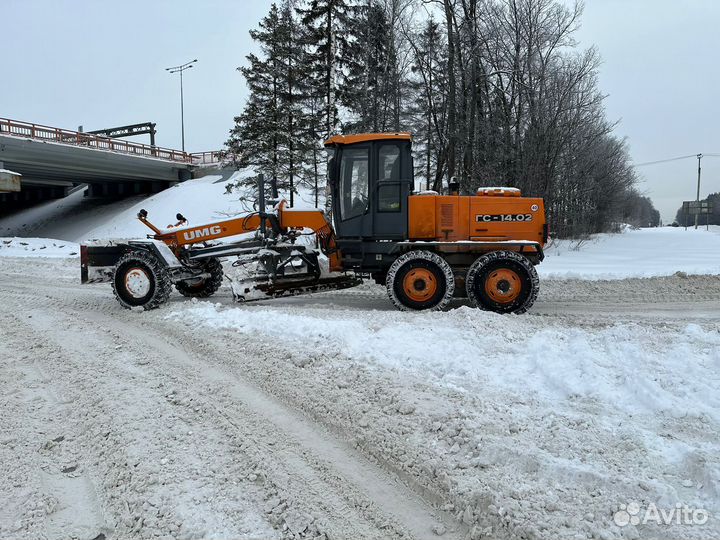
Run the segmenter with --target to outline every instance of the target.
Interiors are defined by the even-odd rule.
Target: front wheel
[[[466,278],[466,292],[472,304],[485,310],[501,313],[511,313],[520,314],[526,312],[533,304],[537,297],[539,288],[539,280],[536,270],[530,261],[524,256],[512,251],[494,251],[486,254],[478,258],[468,270]]]
[[[114,294],[121,305],[126,308],[141,307],[147,310],[155,308],[168,301],[171,289],[171,283],[169,274],[166,267],[152,254],[144,251],[130,251],[120,258],[114,269],[112,284]]]
[[[392,264],[387,274],[386,285],[388,295],[397,308],[404,311],[439,310],[447,306],[452,299],[455,285],[453,273],[451,267],[440,255],[427,251],[417,251],[409,252],[399,257]]]

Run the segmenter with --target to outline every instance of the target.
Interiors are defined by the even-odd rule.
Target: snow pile
[[[176,222],[175,215],[181,213],[194,225],[225,219],[247,213],[249,209],[240,199],[238,192],[227,192],[227,185],[240,179],[256,176],[251,168],[237,171],[226,170],[222,173],[189,180],[150,196],[136,196],[118,200],[86,199],[81,190],[61,199],[47,202],[0,218],[0,235],[8,237],[15,236],[41,237],[67,240],[80,243],[91,239],[132,238],[143,238],[151,231],[139,222],[136,217],[139,209],[148,210],[150,221],[162,228]],[[312,197],[304,190],[295,199],[295,207],[313,208]]]
[[[187,181],[144,199],[119,213],[113,215],[84,234],[82,239],[133,238],[142,238],[152,231],[137,220],[137,214],[141,208],[148,211],[148,220],[160,228],[176,223],[176,214],[180,213],[187,218],[190,225],[197,225],[228,218],[248,212],[248,208],[239,200],[237,195],[227,192],[226,185],[244,177],[253,176],[253,171],[243,169],[229,176],[211,175]]]
[[[429,470],[441,471],[463,496],[487,489],[496,507],[514,504],[514,521],[544,523],[549,530],[560,531],[557,515],[567,516],[570,531],[582,528],[573,521],[581,507],[592,524],[587,537],[595,537],[612,523],[613,504],[646,498],[668,508],[681,501],[713,512],[720,511],[720,444],[715,436],[720,420],[720,328],[717,324],[606,319],[593,317],[502,316],[465,307],[441,313],[411,313],[349,308],[340,304],[311,309],[292,304],[278,307],[251,305],[230,308],[208,302],[192,302],[174,310],[165,317],[196,332],[201,325],[220,336],[238,333],[248,340],[267,339],[276,355],[311,364],[321,357],[327,363],[328,386],[352,387],[372,402],[378,389],[365,389],[357,374],[367,372],[415,388],[415,384],[434,386],[437,399],[404,403],[406,394],[394,405],[404,415],[429,408],[424,427],[404,430],[401,439],[417,443]],[[360,427],[383,423],[388,413],[384,412],[357,422]],[[493,506],[479,504],[478,513],[494,512]],[[475,405],[445,410],[451,402]],[[397,397],[397,387],[386,387],[387,394]]]
[[[259,307],[223,308],[221,304],[199,302],[175,311],[169,316],[187,323],[234,330],[247,334],[261,333],[284,340],[303,342],[313,347],[339,350],[350,358],[400,370],[406,370],[424,378],[433,377],[437,383],[472,392],[493,387],[506,391],[531,394],[550,402],[582,396],[627,414],[666,412],[677,416],[706,414],[720,422],[720,333],[717,329],[708,331],[693,323],[677,330],[661,330],[636,323],[619,324],[598,328],[586,328],[548,323],[541,317],[508,317],[464,307],[443,313],[399,313],[393,312],[333,310],[314,312]]]
[[[41,238],[0,237],[0,257],[4,256],[9,257],[33,257],[54,258],[79,257],[79,246],[77,243]]]
[[[680,271],[689,274],[720,274],[720,226],[711,226],[709,232],[702,228],[697,230],[671,227],[653,228],[634,230],[628,229],[620,234],[599,234],[584,242],[569,240],[554,241],[552,246],[546,250],[546,259],[537,267],[541,278],[562,279],[623,279],[633,277],[668,276]]]

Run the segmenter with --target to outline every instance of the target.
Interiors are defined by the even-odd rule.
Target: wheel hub
[[[145,270],[141,268],[133,267],[126,273],[124,282],[125,284],[125,288],[132,297],[138,299],[145,297],[149,292],[151,288],[151,279]]]
[[[438,285],[435,275],[429,270],[422,268],[416,268],[409,271],[403,280],[403,288],[406,295],[412,300],[418,302],[423,302],[433,297],[437,290]]]
[[[514,270],[503,268],[491,272],[486,279],[485,284],[485,293],[494,301],[502,304],[506,304],[515,301],[518,297],[522,289],[522,283],[519,276]]]

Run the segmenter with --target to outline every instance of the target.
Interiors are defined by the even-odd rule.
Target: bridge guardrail
[[[188,153],[176,150],[104,137],[92,134],[1,118],[0,119],[0,134],[49,141],[58,143],[142,156],[150,157],[189,164],[193,164],[193,157]]]
[[[219,150],[220,151],[213,151],[199,152],[191,153],[192,163],[196,165],[213,164],[217,164],[223,161],[222,157],[223,151]]]

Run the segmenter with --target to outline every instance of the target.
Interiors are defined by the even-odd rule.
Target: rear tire
[[[223,268],[221,263],[218,259],[212,258],[205,262],[203,270],[211,275],[210,277],[193,280],[180,281],[175,284],[176,289],[185,297],[207,298],[213,295],[220,287],[223,281]]]
[[[448,305],[452,299],[455,285],[453,273],[449,264],[440,255],[427,251],[411,251],[399,257],[392,264],[387,274],[386,281],[387,292],[394,305],[399,309],[405,311],[436,310],[442,309]]]
[[[147,252],[138,250],[128,252],[121,257],[115,267],[113,275],[112,286],[115,297],[122,306],[128,309],[136,307],[142,307],[147,310],[155,308],[168,301],[171,290],[171,282],[167,268],[153,255]]]
[[[494,251],[479,257],[468,270],[466,280],[466,289],[468,297],[472,304],[482,309],[499,313],[510,313],[521,314],[527,311],[533,304],[537,297],[539,289],[539,280],[537,272],[531,262],[523,255],[510,251]]]

